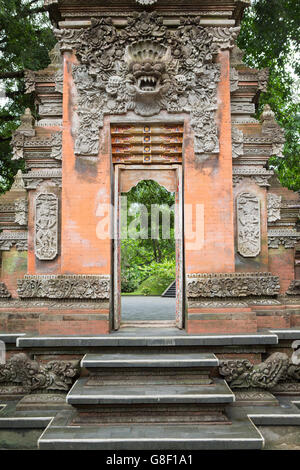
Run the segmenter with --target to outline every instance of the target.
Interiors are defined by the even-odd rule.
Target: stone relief
[[[58,250],[58,199],[56,195],[51,193],[41,193],[36,197],[35,204],[35,239],[34,243],[35,249],[35,256],[41,260],[52,260],[57,256]]]
[[[279,157],[283,157],[282,153],[285,140],[284,136],[284,132],[275,120],[275,116],[269,105],[265,105],[263,112],[260,118],[262,125],[262,134],[270,138],[272,143],[271,155],[274,155]]]
[[[158,1],[156,0],[135,0],[137,4],[144,6],[152,5],[156,3]]]
[[[29,393],[41,390],[55,390],[68,391],[79,374],[79,365],[78,361],[51,361],[42,365],[35,360],[31,360],[25,353],[20,353],[13,356],[4,364],[0,364],[0,393],[6,393],[8,387],[18,386],[18,391],[23,388],[23,393]]]
[[[238,252],[244,257],[255,257],[260,253],[261,247],[261,226],[260,203],[259,199],[253,193],[245,192],[238,195],[236,199],[237,221],[237,232]]]
[[[200,154],[219,153],[218,131],[215,119],[215,112],[217,108],[217,83],[219,79],[219,66],[213,62],[213,57],[220,49],[231,48],[240,28],[204,28],[199,25],[199,18],[184,18],[176,30],[168,29],[163,23],[163,19],[155,13],[142,12],[129,16],[127,24],[123,29],[118,29],[114,26],[111,18],[93,19],[91,28],[79,30],[55,30],[62,50],[75,50],[81,65],[73,66],[73,77],[78,93],[78,113],[80,122],[75,147],[75,154],[86,156],[98,156],[99,146],[99,130],[103,125],[104,114],[123,114],[130,110],[141,116],[153,116],[163,109],[171,113],[191,112],[191,122],[195,135],[195,153]]]
[[[208,297],[236,297],[259,296],[271,296],[278,295],[280,287],[279,282],[279,278],[268,273],[217,273],[213,274],[203,273],[187,275],[187,294],[188,298]]]
[[[28,222],[28,204],[26,199],[20,199],[16,201],[15,202],[15,222],[20,225],[22,226],[26,226]]]
[[[267,196],[267,201],[268,221],[269,223],[276,222],[274,221],[280,220],[281,216],[280,214],[281,204],[282,197],[272,193],[268,193]]]
[[[25,275],[23,279],[18,281],[18,293],[20,298],[38,298],[61,299],[109,299],[110,293],[110,275],[45,275],[37,276]]]
[[[287,295],[299,295],[300,297],[300,280],[293,280],[289,286],[288,290],[286,292]]]
[[[269,180],[274,174],[273,170],[267,170],[264,168],[259,168],[252,166],[253,167],[247,166],[240,167],[242,168],[237,167],[233,167],[233,186],[237,186],[241,182],[243,182],[246,178],[254,181],[258,185],[264,187],[270,187]]]
[[[232,158],[237,158],[244,154],[244,138],[243,131],[234,126],[232,126]]]
[[[0,282],[0,298],[10,298],[11,296],[11,295],[8,290],[6,286],[3,282]]]
[[[15,245],[18,251],[27,251],[28,247],[28,233],[23,231],[7,231],[0,233],[0,251],[8,251]]]
[[[31,171],[23,175],[23,179],[24,183],[26,189],[37,189],[39,185],[43,183],[46,180],[50,180],[54,184],[59,187],[61,187],[62,181],[62,169],[47,169],[43,170]]]
[[[272,389],[277,386],[279,382],[298,381],[300,378],[300,367],[291,362],[287,354],[278,352],[275,352],[263,362],[257,365],[253,365],[248,359],[236,360],[230,359],[220,360],[219,372],[225,379],[232,388],[251,388]]]
[[[294,248],[298,240],[300,240],[300,233],[295,229],[269,229],[268,232],[268,247],[271,248],[279,248],[280,245],[282,245],[286,248]]]

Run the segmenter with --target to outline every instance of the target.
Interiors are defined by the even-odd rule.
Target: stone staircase
[[[54,417],[39,439],[39,449],[148,450],[250,449],[262,449],[264,440],[248,416],[232,415],[228,409],[236,398],[224,380],[213,377],[219,361],[213,353],[198,353],[186,347],[172,348],[157,348],[131,347],[128,353],[128,348],[113,346],[99,353],[85,355],[81,364],[87,374],[76,381],[66,398],[67,403],[72,406],[71,410],[63,410]]]
[[[174,298],[176,297],[176,281],[177,280],[173,281],[163,293],[161,296],[163,297]]]

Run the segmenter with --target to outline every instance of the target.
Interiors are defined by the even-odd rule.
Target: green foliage
[[[10,160],[12,156],[10,144],[12,132],[20,125],[20,118],[26,107],[30,107],[35,115],[33,96],[25,94],[24,81],[24,73],[26,69],[36,70],[45,68],[49,63],[48,51],[52,49],[55,43],[48,15],[43,7],[43,0],[0,0],[0,83],[4,85],[6,100],[0,100],[0,193],[5,191],[9,188],[18,169],[24,167],[24,162]]]
[[[256,116],[260,115],[264,103],[268,103],[274,111],[277,121],[284,128],[286,141],[284,149],[284,159],[273,157],[268,163],[276,169],[281,183],[291,189],[300,190],[300,166],[299,162],[300,144],[300,108],[299,93],[300,67],[299,58],[300,52],[299,48],[300,38],[300,2],[293,0],[254,0],[250,8],[246,9],[242,23],[242,27],[238,40],[239,47],[245,51],[244,62],[251,67],[262,68],[268,67],[270,74],[267,92],[261,94]]]

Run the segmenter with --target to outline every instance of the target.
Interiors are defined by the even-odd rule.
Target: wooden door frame
[[[175,171],[176,184],[175,201],[175,229],[176,270],[176,309],[175,326],[181,329],[184,325],[184,298],[183,291],[184,275],[183,230],[183,191],[182,168],[182,164],[167,164],[163,165],[153,164],[115,164],[114,167],[114,240],[113,266],[113,306],[112,310],[113,318],[112,324],[114,329],[119,330],[121,323],[121,264],[120,235],[121,229],[120,218],[120,196],[121,176],[122,170],[171,170]]]

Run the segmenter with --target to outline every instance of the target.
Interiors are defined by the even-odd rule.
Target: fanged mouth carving
[[[156,90],[158,84],[158,80],[156,77],[152,76],[142,76],[138,78],[137,82],[138,88],[142,91],[147,91],[152,92]]]

